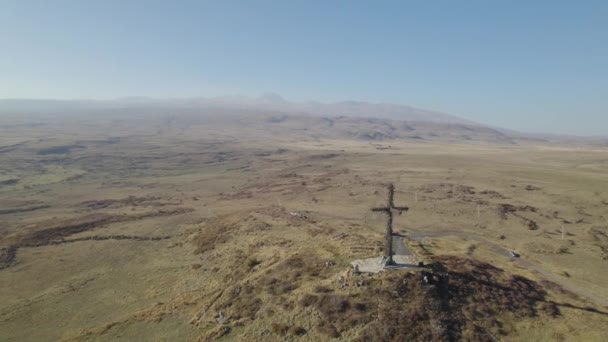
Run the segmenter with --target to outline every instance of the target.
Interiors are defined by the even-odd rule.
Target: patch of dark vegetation
[[[35,205],[37,206],[33,206],[21,208],[1,209],[0,210],[0,215],[5,215],[17,213],[34,211],[36,210],[45,209],[51,207],[48,205]]]
[[[345,331],[359,325],[363,325],[369,323],[374,319],[373,315],[378,305],[370,301],[371,298],[366,298],[360,294],[343,295],[339,294],[328,294],[314,295],[306,294],[300,301],[300,305],[305,307],[312,306],[318,310],[322,315],[324,321],[328,322],[339,331]]]
[[[474,187],[470,186],[460,185],[455,185],[453,188],[453,190],[448,191],[448,194],[455,193],[459,193],[463,194],[470,195],[476,194]]]
[[[521,206],[516,206],[508,203],[498,204],[497,211],[500,218],[504,220],[508,218],[508,213],[520,219],[525,223],[529,230],[537,230],[539,227],[536,221],[533,220],[524,216],[519,213],[519,211],[536,213],[538,210],[538,208],[531,206],[527,205]]]
[[[220,193],[220,196],[221,200],[225,200],[244,199],[249,199],[254,197],[254,192],[245,190],[241,190],[239,191],[227,193]]]
[[[35,247],[48,245],[53,241],[59,241],[68,236],[86,231],[101,226],[116,222],[124,221],[123,217],[119,216],[105,215],[90,215],[66,221],[62,225],[35,231],[28,234],[20,239],[19,244],[20,247]]]
[[[528,205],[523,205],[525,206],[520,206],[519,205],[518,210],[527,212],[531,212],[536,213],[538,210],[538,208]]]
[[[254,257],[249,257],[246,261],[245,263],[247,268],[250,270],[261,263],[261,261]]]
[[[550,302],[546,302],[539,305],[539,311],[553,318],[558,318],[556,317],[560,316],[560,312],[559,307],[554,303]]]
[[[171,236],[151,237],[142,236],[124,235],[117,235],[101,236],[95,235],[97,236],[86,237],[66,240],[56,241],[51,242],[50,244],[53,245],[61,244],[78,242],[83,241],[95,241],[116,240],[123,240],[146,241],[159,241],[169,239],[171,238]]]
[[[326,286],[317,285],[316,287],[315,285],[314,292],[317,293],[330,293],[334,291],[333,289]]]
[[[302,336],[306,334],[308,332],[303,327],[299,326],[291,326],[288,331],[289,334],[293,336]]]
[[[272,323],[271,328],[273,333],[277,335],[283,336],[286,335],[289,329],[289,326],[284,324],[278,323]]]
[[[265,152],[260,152],[252,154],[256,157],[268,157],[273,155],[274,153],[271,151],[263,151]]]
[[[214,330],[207,334],[207,341],[214,341],[219,339],[225,336],[230,334],[232,330],[229,326],[223,325]]]
[[[65,240],[66,237],[114,223],[140,220],[146,218],[177,215],[193,211],[191,208],[179,208],[171,210],[160,210],[155,212],[133,215],[90,215],[66,221],[53,227],[30,232],[18,238],[16,242],[7,249],[5,260],[13,260],[6,266],[1,268],[7,267],[14,263],[19,248],[26,247],[36,247],[90,240],[124,240],[155,241],[170,238],[168,237],[144,237],[123,235],[97,236],[87,237],[70,240]]]
[[[509,277],[500,269],[489,264],[470,259],[465,259],[452,256],[439,256],[431,271],[424,271],[402,275],[396,274],[388,274],[388,281],[383,281],[389,286],[377,290],[376,296],[381,304],[377,308],[377,314],[381,319],[375,320],[365,326],[358,337],[360,341],[378,340],[389,341],[457,341],[461,340],[494,341],[503,337],[513,328],[509,322],[515,319],[538,317],[542,315],[549,317],[557,317],[560,313],[559,308],[560,304],[546,300],[546,293],[541,284],[517,275]],[[407,322],[407,324],[395,324],[395,322]]]
[[[17,144],[9,145],[0,147],[0,153],[5,153],[13,151],[20,147],[24,145],[24,143],[19,143]]]
[[[79,238],[67,240],[56,240],[50,241],[45,245],[56,245],[86,241],[95,241],[118,240],[150,241],[156,241],[165,240],[171,238],[170,236],[153,237],[122,235],[112,235],[108,236],[95,236]],[[0,270],[12,266],[16,261],[17,253],[20,247],[31,247],[33,246],[14,245],[8,246],[10,247],[0,249]]]
[[[74,149],[80,149],[87,148],[84,146],[75,144],[73,145],[69,145],[57,146],[41,149],[36,153],[39,155],[60,154],[64,154],[69,153]]]
[[[322,121],[326,123],[328,127],[333,127],[335,123],[335,121],[328,117],[322,117],[321,120]]]
[[[464,185],[451,183],[438,183],[434,184],[428,184],[423,186],[420,190],[424,193],[438,193],[441,197],[435,199],[449,199],[456,198],[462,201],[467,202],[471,202],[475,199],[471,196],[476,194],[475,188],[471,186]]]
[[[334,325],[330,323],[325,321],[321,321],[317,326],[316,329],[319,333],[327,336],[330,338],[338,338],[341,336],[340,334]]]
[[[537,223],[533,220],[527,219],[525,219],[527,223],[528,229],[531,230],[537,230],[539,227]]]
[[[267,119],[267,122],[272,123],[281,123],[287,120],[288,118],[288,116],[286,115],[280,115],[276,116],[273,116]]]
[[[262,284],[268,293],[274,296],[279,296],[290,292],[296,289],[297,285],[292,282],[293,281],[277,278],[270,278],[265,280]]]
[[[477,249],[477,245],[476,244],[472,244],[467,247],[467,255],[472,256],[476,249]]]
[[[15,185],[21,180],[17,178],[10,178],[12,179],[8,179],[0,181],[0,185],[3,186],[10,186]]]
[[[336,154],[337,153],[326,153],[328,154],[324,154],[312,155],[311,154],[310,159],[329,159],[334,158],[340,155]]]
[[[18,243],[18,247],[35,247],[47,245],[54,241],[60,241],[69,236],[113,223],[135,221],[147,218],[169,216],[182,214],[193,211],[188,208],[177,208],[170,210],[161,210],[153,212],[133,215],[109,215],[105,214],[89,215],[64,222],[60,225],[50,228],[34,231],[22,237]]]
[[[237,153],[220,151],[221,152],[214,152],[206,153],[209,158],[202,162],[202,164],[211,165],[217,165],[237,161],[241,158]],[[194,160],[190,159],[186,159],[185,165],[189,165]]]
[[[216,306],[217,309],[225,313],[226,317],[232,321],[246,318],[247,319],[254,320],[259,310],[262,306],[262,300],[257,297],[255,287],[249,284],[237,285],[228,288]]]
[[[91,139],[91,140],[85,139],[87,140],[78,140],[74,142],[74,144],[83,145],[94,145],[98,146],[111,145],[117,144],[125,141],[125,139],[120,137],[109,137],[109,138],[102,140]]]
[[[280,336],[284,336],[288,334],[294,336],[300,336],[305,335],[307,331],[302,327],[300,326],[290,326],[285,324],[279,323],[272,323],[271,328],[273,333]]]
[[[8,247],[0,249],[0,269],[3,269],[13,265],[16,260],[16,256],[18,248],[17,246],[13,245]]]
[[[509,214],[516,213],[518,209],[518,207],[514,205],[510,204],[499,204],[498,206],[498,210],[501,217],[501,218],[505,219],[507,218],[506,215]]]
[[[396,139],[398,136],[394,134],[387,133],[379,131],[359,131],[361,132],[356,132],[353,134],[355,138],[365,140],[377,141],[382,140]]]
[[[313,254],[298,254],[285,259],[274,268],[268,271],[260,280],[260,288],[266,292],[274,296],[278,296],[289,293],[298,288],[303,282],[313,280],[326,279],[332,275],[332,271],[328,268],[324,266],[324,261]]]
[[[527,206],[516,206],[511,204],[505,203],[501,204],[499,204],[497,208],[498,213],[502,220],[503,219],[507,219],[507,214],[512,214],[514,215],[518,213],[518,211],[533,212],[537,212],[538,209],[534,207],[526,205]]]
[[[318,300],[318,296],[309,294],[305,294],[300,300],[300,305],[304,307],[307,307],[315,305],[315,304]]]
[[[608,260],[608,228],[604,227],[593,227],[589,230],[589,234],[592,238],[595,245],[600,248],[601,252],[601,256],[602,260]]]
[[[171,205],[178,205],[182,203],[176,202],[163,202],[160,197],[152,196],[145,196],[139,197],[131,195],[129,197],[121,199],[115,199],[93,200],[85,201],[80,203],[80,206],[90,210],[109,209],[114,209],[123,207],[128,206],[142,206],[159,207]]]
[[[478,193],[480,194],[489,196],[490,198],[497,199],[504,199],[508,198],[506,197],[500,193],[494,190],[484,190]]]
[[[299,177],[301,178],[303,176],[298,176],[298,174],[294,172],[288,172],[290,173],[285,173],[277,175],[276,177],[279,178],[295,178]]]
[[[416,128],[412,126],[405,122],[404,121],[401,125],[400,129],[404,131],[409,131],[409,132],[417,130],[416,129]]]

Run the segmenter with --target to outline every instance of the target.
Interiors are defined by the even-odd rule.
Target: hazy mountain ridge
[[[498,144],[516,144],[518,139],[491,128],[474,125],[417,121],[409,121],[373,118],[342,116],[335,117],[307,115],[290,115],[279,112],[270,114],[246,115],[224,119],[214,120],[213,124],[220,126],[224,125],[241,126],[247,134],[260,136],[267,135],[278,137],[282,136],[300,140],[335,139],[343,139],[364,140],[372,142],[388,142],[396,140],[409,140],[417,142],[430,141],[461,142],[484,142]],[[175,115],[171,125],[184,128],[194,125],[209,124],[205,115]]]
[[[267,94],[257,98],[253,98],[241,96],[230,96],[210,98],[158,99],[143,97],[132,97],[113,100],[52,100],[30,99],[0,99],[0,112],[50,112],[95,109],[108,109],[155,106],[161,107],[189,108],[206,107],[211,106],[238,109],[285,112],[291,114],[307,114],[325,116],[373,117],[409,121],[420,121],[467,124],[475,124],[474,122],[456,117],[448,114],[401,105],[352,101],[345,101],[333,103],[325,103],[313,101],[305,102],[290,102],[283,99],[279,94]]]
[[[130,116],[134,118],[158,119],[180,126],[205,122],[211,119],[224,125],[246,126],[248,130],[256,130],[258,134],[295,134],[301,139],[321,138],[350,139],[377,141],[403,139],[420,141],[479,142],[506,144],[516,144],[522,142],[544,144],[579,144],[599,146],[608,146],[608,139],[599,137],[582,137],[551,134],[538,134],[522,133],[511,130],[486,126],[447,114],[400,105],[347,101],[332,103],[310,102],[290,102],[275,94],[267,94],[257,98],[238,96],[230,96],[211,98],[159,99],[143,97],[134,97],[111,100],[62,100],[0,99],[0,115],[13,118],[11,125],[27,116],[44,121],[46,115],[52,114],[54,118],[65,116],[76,118],[85,114],[123,120]]]
[[[255,109],[279,111],[289,113],[304,113],[321,116],[339,116],[362,117],[370,117],[409,121],[422,121],[444,123],[473,124],[478,124],[474,122],[451,115],[443,113],[401,105],[382,103],[372,103],[360,101],[344,101],[332,103],[326,103],[314,101],[302,102],[291,102],[284,100],[279,94],[266,94],[258,98],[234,97],[226,97],[202,100],[201,103],[223,104],[233,106],[243,106],[247,108]]]

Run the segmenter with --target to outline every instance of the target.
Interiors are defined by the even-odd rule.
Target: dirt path
[[[595,303],[604,307],[608,308],[608,300],[597,296],[584,289],[576,286],[557,276],[552,273],[545,270],[529,261],[521,258],[512,258],[509,250],[496,244],[482,238],[475,234],[459,231],[440,231],[438,232],[412,232],[408,235],[412,240],[420,241],[425,238],[448,236],[457,236],[469,239],[474,240],[487,246],[497,253],[516,262],[520,265],[538,274],[570,291]]]

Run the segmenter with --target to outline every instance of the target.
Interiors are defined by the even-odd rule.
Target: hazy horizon
[[[172,98],[213,97],[237,94],[254,97],[271,91],[298,102],[311,100],[325,102],[356,101],[397,104],[441,112],[488,125],[525,132],[608,136],[608,105],[605,99],[608,89],[608,4],[601,1],[579,3],[533,2],[486,3],[482,1],[418,3],[410,2],[385,2],[380,4],[307,2],[276,3],[271,1],[207,3],[183,0],[175,3],[130,1],[91,1],[85,3],[65,0],[51,3],[24,1],[6,1],[0,14],[0,45],[4,50],[0,62],[0,98],[47,99],[118,99],[128,97]]]
[[[348,99],[333,101],[321,101],[313,99],[307,99],[299,101],[293,101],[277,93],[272,92],[258,95],[229,94],[213,96],[170,97],[154,97],[142,95],[127,96],[115,98],[0,98],[0,102],[6,101],[22,101],[77,102],[118,102],[125,101],[133,104],[148,101],[159,103],[160,102],[174,101],[176,103],[181,101],[200,100],[243,100],[255,101],[262,100],[266,95],[278,96],[286,103],[294,105],[314,104],[327,105],[352,104],[377,105],[384,105],[408,107],[412,109],[426,111],[449,116],[483,126],[498,129],[526,134],[542,136],[566,136],[586,138],[604,138],[608,137],[608,133],[587,134],[577,133],[541,131],[537,131],[529,129],[518,129],[494,125],[490,123],[482,121],[475,121],[447,112],[436,110],[432,108],[424,108],[416,107],[405,104],[382,102],[371,102],[352,99]],[[397,120],[399,119],[378,115],[370,115],[370,117],[374,117]],[[3,109],[0,103],[0,116]],[[330,116],[339,116],[338,114],[334,115],[328,114]],[[229,106],[229,102],[223,103]]]

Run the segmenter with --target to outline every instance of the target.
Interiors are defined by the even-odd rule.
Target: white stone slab
[[[368,273],[378,273],[386,269],[382,263],[383,257],[375,257],[377,258],[360,259],[352,261],[351,264],[354,267],[358,267],[359,272]],[[397,255],[393,257],[395,264],[388,268],[402,268],[417,267],[418,263],[418,259],[411,255]]]

